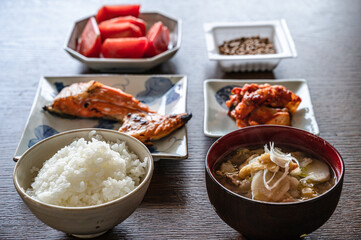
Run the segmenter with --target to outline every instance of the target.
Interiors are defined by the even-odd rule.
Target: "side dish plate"
[[[140,18],[147,22],[148,28],[158,21],[162,21],[168,28],[170,33],[170,41],[168,50],[151,58],[130,59],[120,58],[90,58],[82,55],[76,51],[76,44],[85,26],[87,21],[90,17],[85,18],[75,22],[72,30],[64,48],[72,57],[85,64],[90,68],[105,72],[130,72],[134,73],[139,72],[143,72],[160,64],[168,60],[174,56],[181,46],[182,30],[182,24],[181,20],[170,17],[162,13],[156,12],[144,12],[140,14]]]
[[[260,84],[268,83],[271,85],[282,85],[293,92],[300,97],[302,101],[298,108],[297,112],[293,115],[291,124],[292,126],[312,133],[318,135],[319,133],[319,129],[314,114],[310,96],[306,80],[301,79],[297,80],[223,80],[211,79],[204,82],[204,101],[205,105],[204,126],[204,135],[211,137],[220,137],[230,132],[238,129],[234,120],[227,114],[228,110],[226,106],[226,102],[229,98],[232,89],[237,86],[242,88],[244,84],[249,84],[253,83]]]
[[[122,125],[117,122],[99,119],[100,120],[86,119],[69,119],[51,115],[43,110],[44,106],[51,103],[62,88],[73,83],[95,80],[112,87],[118,88],[126,92],[131,94],[146,104],[152,109],[162,114],[169,114],[186,112],[186,102],[187,80],[186,76],[180,75],[83,75],[79,76],[59,76],[45,77],[41,78],[32,108],[22,136],[14,156],[15,161],[30,147],[41,140],[60,132],[75,129],[93,127],[100,128],[113,129],[117,130]],[[150,152],[155,160],[160,159],[184,159],[188,157],[186,127],[184,126],[163,139],[154,142],[153,146],[149,147]]]

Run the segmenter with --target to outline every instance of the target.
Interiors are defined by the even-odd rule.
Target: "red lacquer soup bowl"
[[[341,156],[333,146],[321,138],[308,132],[291,127],[268,125],[261,125],[244,128],[237,130],[226,135],[217,140],[210,148],[207,154],[205,163],[206,173],[206,183],[209,199],[219,217],[231,227],[239,232],[248,239],[296,239],[305,234],[309,234],[324,224],[330,217],[333,213],[338,203],[341,193],[344,175],[344,163]],[[336,178],[336,182],[334,186],[326,192],[319,196],[308,200],[295,202],[281,203],[268,202],[253,200],[237,194],[229,190],[217,181],[212,172],[215,163],[223,158],[226,154],[235,149],[258,146],[261,147],[270,142],[274,142],[276,146],[282,146],[287,147],[308,153],[327,162],[332,169]]]

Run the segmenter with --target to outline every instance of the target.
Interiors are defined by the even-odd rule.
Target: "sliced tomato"
[[[139,37],[137,38],[109,38],[105,40],[102,46],[102,50],[101,51],[104,58],[140,58],[144,55],[145,49],[146,51],[148,41],[146,37]]]
[[[133,37],[141,37],[142,33],[141,29],[137,26],[131,23],[127,22],[123,22],[121,23],[99,24],[99,29],[101,36],[102,41],[103,41],[108,38],[123,38],[128,37],[126,38]]]
[[[126,16],[131,15],[129,16],[139,17],[139,13],[140,5],[138,4],[134,5],[108,5],[104,6],[98,10],[96,17],[97,22],[100,23],[103,21],[117,17],[122,16]]]
[[[99,56],[101,49],[101,39],[99,30],[96,21],[94,17],[91,17],[86,24],[85,28],[84,29],[78,42],[76,50],[83,55],[87,57],[99,57]]]
[[[145,36],[146,28],[146,22],[143,20],[142,19],[131,16],[121,16],[123,17],[118,17],[114,18],[104,21],[99,24],[99,28],[101,28],[104,26],[102,25],[107,25],[111,24],[128,22],[135,25],[139,27],[142,33],[142,36]]]
[[[154,24],[149,30],[146,35],[146,36],[148,40],[148,46],[145,55],[145,57],[152,57],[161,53],[167,50],[168,50],[168,45],[170,40],[169,31],[167,27],[163,25],[164,24],[160,21]]]

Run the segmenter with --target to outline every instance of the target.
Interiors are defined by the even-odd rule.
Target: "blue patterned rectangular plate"
[[[319,134],[319,129],[314,114],[310,96],[306,80],[229,80],[217,80],[213,79],[204,81],[204,100],[205,104],[204,127],[204,135],[211,137],[220,137],[230,132],[238,129],[234,120],[227,115],[228,110],[226,106],[226,102],[229,98],[232,89],[237,86],[242,88],[244,84],[249,84],[253,83],[260,84],[268,83],[271,85],[282,85],[296,94],[302,99],[297,111],[292,117],[291,126],[310,132],[317,135]]]
[[[27,149],[39,141],[57,133],[74,129],[91,127],[113,129],[119,129],[120,124],[114,121],[86,119],[70,119],[54,116],[46,112],[42,109],[45,105],[50,104],[54,98],[64,86],[79,82],[86,82],[92,80],[98,81],[106,85],[121,89],[125,92],[129,93],[141,101],[145,103],[152,109],[161,114],[169,114],[186,112],[186,102],[187,80],[186,76],[180,75],[79,75],[77,76],[67,76],[45,77],[41,78],[32,108],[22,136],[15,154],[14,160],[18,159]],[[155,160],[162,159],[184,159],[188,157],[186,127],[182,127],[163,139],[154,142],[153,146],[149,148]]]

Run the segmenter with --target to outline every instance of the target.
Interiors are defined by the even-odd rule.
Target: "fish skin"
[[[85,82],[87,83],[82,82],[73,84],[63,89],[55,98],[52,104],[44,107],[43,109],[51,113],[66,117],[70,116],[84,118],[102,118],[122,121],[127,115],[129,113],[154,112],[146,105],[142,103],[131,95],[122,91],[121,90],[104,85],[96,81]]]
[[[191,113],[183,113],[177,114],[163,115],[156,113],[135,113],[133,114],[129,114],[124,121],[123,125],[120,127],[119,131],[127,134],[132,136],[136,138],[142,142],[148,145],[152,145],[152,142],[168,135],[172,132],[181,127],[191,119],[192,115]]]
[[[151,145],[151,142],[167,136],[172,132],[186,124],[193,115],[189,113],[184,113],[165,115],[159,114],[135,98],[130,94],[126,93],[121,90],[107,86],[96,81],[75,83],[63,89],[54,99],[52,104],[44,106],[43,109],[50,113],[61,117],[72,118],[98,118],[116,120],[123,123],[119,131],[123,132],[136,138],[147,145]]]

